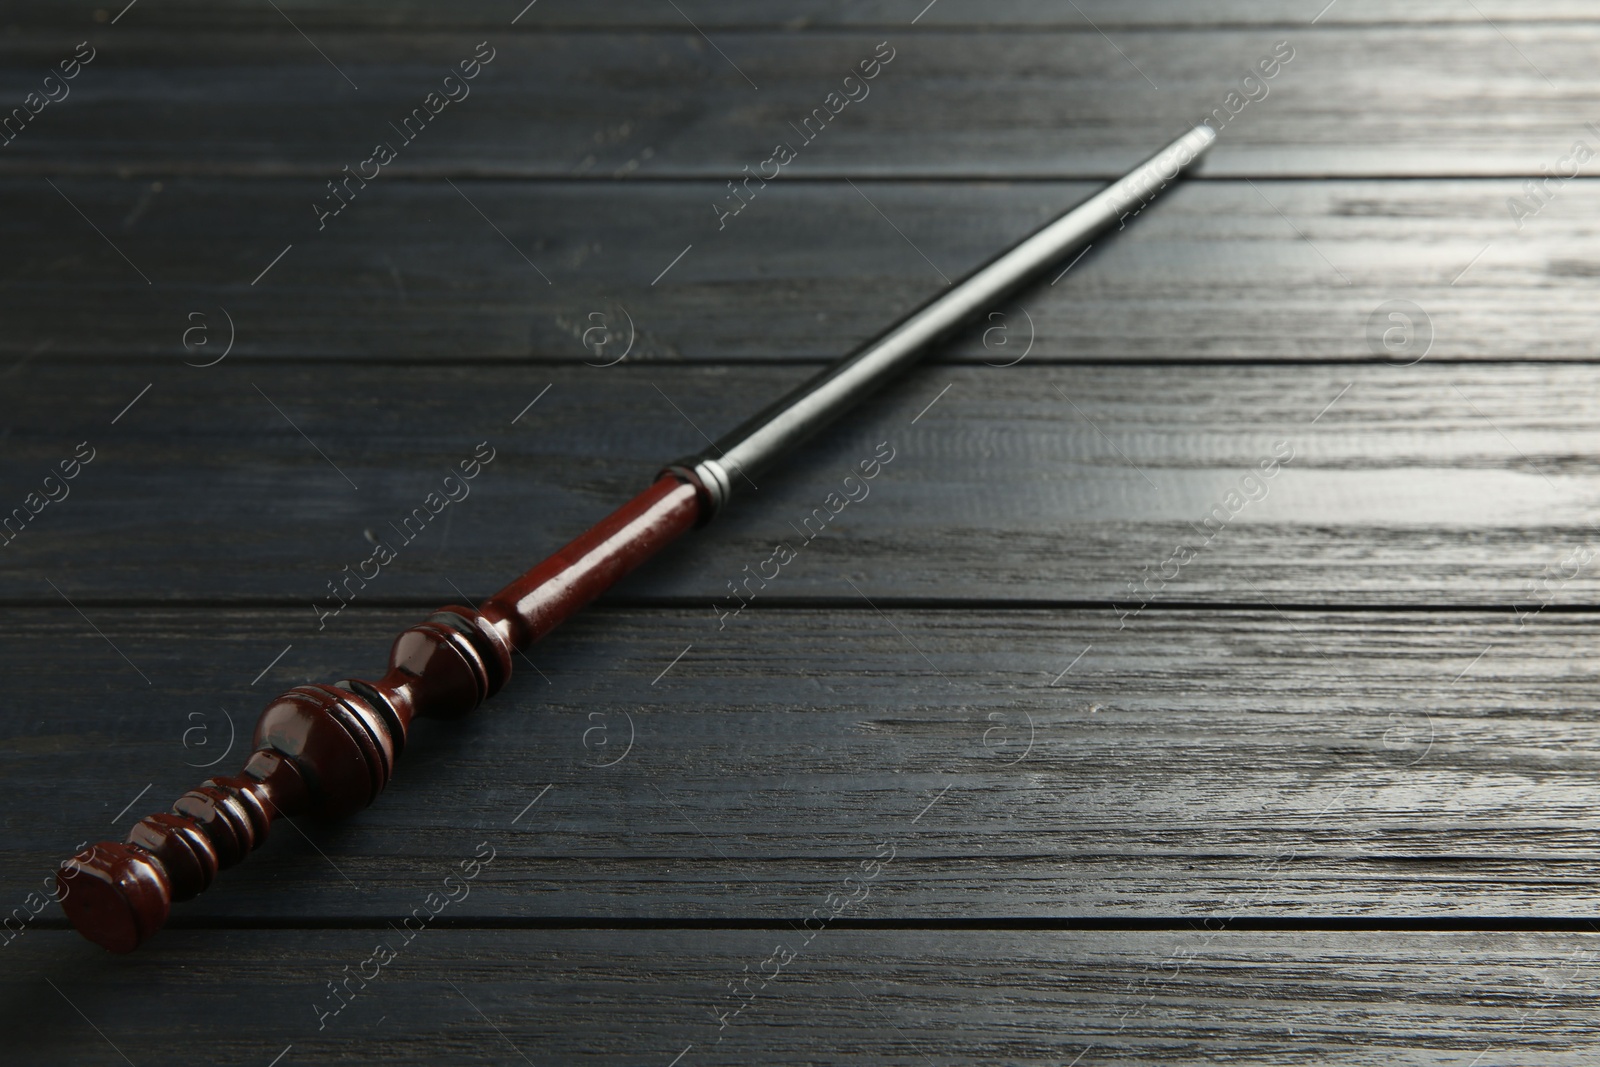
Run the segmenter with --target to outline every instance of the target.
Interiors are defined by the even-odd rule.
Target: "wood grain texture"
[[[1215,109],[1276,40],[1296,57],[1225,129],[1206,173],[814,445],[722,521],[548,640],[477,718],[418,729],[387,794],[344,824],[287,823],[136,958],[109,960],[51,917],[0,934],[0,1023],[19,1062],[820,1063],[1591,1063],[1593,934],[1490,931],[1531,924],[1578,931],[1593,910],[1596,729],[1592,314],[1597,201],[1589,180],[1523,187],[1597,132],[1594,10],[1573,0],[1264,0],[752,2],[260,3],[1,3],[0,96],[15,107],[80,39],[98,58],[1,153],[0,517],[88,441],[96,458],[1,551],[0,908],[15,923],[56,861],[187,788],[283,685],[376,671],[394,631],[438,605],[485,595],[722,430]],[[487,72],[321,232],[311,202],[484,39],[499,50]],[[899,49],[891,67],[723,230],[712,202],[883,39]],[[353,605],[319,621],[335,581],[484,439],[498,458]],[[486,841],[496,859],[351,1008],[319,1029],[329,992]],[[728,593],[884,439],[896,460],[736,617]],[[711,1015],[784,937],[805,951],[725,1032]],[[1282,441],[1294,457],[1211,535],[1200,525]],[[864,899],[809,944],[800,926],[890,848]],[[1413,346],[1373,348],[1398,300],[1420,306]]]
[[[1412,606],[1457,603],[1496,611],[1596,604],[1592,406],[1599,372],[1592,365],[1242,366],[1034,366],[928,367],[889,391],[775,472],[747,499],[617,589],[620,597],[681,598],[706,609],[788,540],[800,550],[763,596],[854,600],[847,578],[874,599],[1118,604],[1128,611],[1143,602]],[[367,533],[393,541],[400,555],[358,597],[427,607],[493,591],[651,481],[659,467],[725,430],[809,372],[806,367],[551,367],[253,364],[228,361],[214,367],[28,364],[15,371],[4,414],[11,460],[0,482],[9,515],[82,440],[99,450],[62,502],[49,504],[6,547],[0,595],[32,603],[60,603],[49,581],[73,598],[224,602],[241,597],[295,605],[314,624],[313,599],[334,606],[328,586],[374,551]],[[398,526],[482,440],[496,453],[463,500],[402,541]],[[849,472],[886,440],[897,453],[857,504],[829,505]],[[1287,449],[1294,457],[1271,478],[1245,476]],[[151,392],[109,424],[149,384]],[[1180,545],[1194,558],[1169,562]]]
[[[1149,27],[1286,26],[1359,24],[1496,23],[1594,20],[1594,9],[1582,0],[1479,0],[1468,6],[1445,0],[1416,0],[1403,4],[1378,0],[1202,0],[1077,0],[1075,5],[1052,0],[874,0],[846,3],[829,0],[696,0],[680,4],[681,13],[651,0],[616,0],[600,5],[577,0],[539,0],[536,6],[511,0],[460,0],[445,7],[420,0],[286,0],[267,7],[244,0],[171,0],[134,9],[117,22],[127,27],[219,27],[281,31],[289,20],[302,27],[361,27],[411,30],[472,28],[510,30],[531,34],[550,29],[621,29],[682,31],[690,22],[703,28],[804,30],[863,27],[932,31],[956,27],[987,31],[1021,28],[1032,30],[1081,30],[1091,23],[1103,29]],[[0,18],[13,25],[84,28],[112,22],[121,7],[74,0],[47,5],[10,0],[0,4]]]
[[[311,46],[285,22],[274,33],[187,32],[109,25],[87,35],[99,53],[60,103],[48,105],[0,153],[0,174],[293,175],[317,190],[390,140],[399,154],[382,176],[705,178],[721,183],[761,164],[783,140],[798,153],[783,173],[792,178],[1116,178],[1183,130],[1225,107],[1205,172],[1218,177],[1541,175],[1590,131],[1600,79],[1591,58],[1600,40],[1600,23],[1493,24],[1472,20],[1450,25],[1347,27],[1291,25],[1198,30],[1126,29],[1112,41],[1086,24],[1070,31],[900,33],[880,28],[823,33],[726,32],[711,44],[686,23],[656,32],[394,34],[328,29]],[[4,39],[0,98],[19,104],[73,47],[59,32],[29,31]],[[412,145],[394,129],[486,35],[496,56],[459,103],[446,106]],[[812,140],[795,129],[884,40],[894,59]],[[1226,99],[1281,40],[1294,56],[1247,104]]]
[[[1,983],[10,1045],[34,1064],[122,1064],[117,1048],[147,1063],[266,1063],[292,1045],[284,1064],[376,1059],[401,1064],[462,1063],[679,1064],[1006,1064],[1207,1063],[1387,1065],[1587,1064],[1598,1039],[1591,1013],[1595,934],[1461,933],[959,932],[824,930],[810,942],[725,1030],[711,1015],[729,1006],[727,988],[799,935],[783,930],[726,932],[546,931],[431,931],[419,936],[319,1030],[319,1011],[335,1002],[325,983],[355,973],[387,931],[173,933],[137,962],[96,957],[70,933],[36,932],[12,948]],[[251,960],[251,983],[239,983],[239,959]],[[175,999],[188,1007],[181,1025],[168,1014]],[[145,977],[157,965],[169,977],[156,988]],[[72,993],[66,1003],[45,980]]]
[[[1600,862],[1592,829],[1599,800],[1594,616],[1543,615],[1526,628],[1489,613],[1148,612],[1121,631],[1109,612],[874,609],[750,610],[719,631],[709,610],[607,609],[583,616],[533,650],[506,691],[458,724],[418,723],[391,786],[372,807],[338,824],[279,826],[253,858],[173,913],[172,924],[280,920],[363,923],[404,916],[420,884],[444,878],[486,838],[498,859],[450,914],[455,918],[799,919],[886,840],[896,855],[873,897],[850,914],[861,919],[1407,917],[1419,920],[1588,916]],[[382,663],[388,637],[417,612],[351,610],[319,635],[296,610],[87,608],[93,627],[65,605],[7,619],[0,657],[14,709],[0,735],[5,891],[16,902],[79,841],[105,837],[194,783],[197,766],[223,758],[231,721],[242,732],[270,693],[294,683],[369,671]],[[29,667],[65,653],[81,666],[69,675]]]
[[[720,361],[831,360],[870,339],[910,309],[1096,190],[1095,184],[796,183],[772,186],[718,232],[710,183],[398,183],[368,190],[320,234],[309,206],[315,190],[296,182],[60,180],[58,193],[40,179],[7,179],[0,190],[18,208],[0,224],[17,255],[0,262],[0,311],[16,327],[0,338],[0,351],[16,359],[142,355],[201,364],[217,359],[231,334],[237,356],[616,363]],[[1194,182],[1172,189],[1124,231],[1099,242],[1064,275],[1056,271],[942,354],[969,363],[1054,362],[1307,360],[1521,359],[1590,360],[1597,354],[1588,308],[1600,266],[1592,248],[1600,231],[1600,198],[1587,183],[1573,183],[1520,229],[1506,207],[1521,183],[1501,181]],[[1381,343],[1391,301],[1408,301],[1419,309],[1412,345],[1391,354]],[[115,250],[76,212],[77,206],[116,243]]]

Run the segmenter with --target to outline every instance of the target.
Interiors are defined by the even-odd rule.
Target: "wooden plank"
[[[670,597],[705,611],[788,540],[798,547],[765,596],[834,600],[867,597],[941,602],[1204,603],[1479,606],[1501,612],[1594,605],[1600,599],[1588,505],[1600,492],[1588,457],[1598,448],[1590,407],[1600,369],[1592,365],[1243,366],[1043,366],[1024,362],[1012,368],[931,366],[884,394],[769,477],[716,522],[617,590],[623,599]],[[74,598],[225,601],[249,598],[293,605],[314,622],[313,600],[334,604],[327,586],[374,552],[366,531],[396,543],[398,555],[363,598],[413,604],[455,595],[447,582],[486,596],[637,491],[666,462],[697,449],[808,373],[808,367],[509,367],[234,362],[211,367],[25,363],[10,380],[3,413],[8,461],[0,485],[9,516],[85,440],[97,458],[8,543],[0,596],[56,604],[50,581]],[[471,496],[407,535],[396,528],[485,440],[497,457],[470,486]],[[881,448],[894,455],[854,505],[828,497]]]
[[[99,11],[101,59],[0,157],[14,257],[0,295],[2,499],[20,503],[81,439],[100,449],[72,490],[7,547],[0,665],[13,713],[0,719],[0,883],[15,904],[77,840],[113,836],[196,781],[270,691],[376,668],[387,637],[429,603],[483,594],[713,433],[1093,186],[1214,105],[1271,40],[1293,38],[1297,60],[1227,132],[1208,181],[1189,186],[1089,267],[1005,313],[1005,342],[1038,347],[1005,371],[1017,350],[978,334],[762,487],[755,501],[551,641],[507,693],[467,723],[419,728],[394,792],[344,826],[287,828],[138,958],[109,960],[48,918],[12,941],[0,1016],[11,1055],[32,1062],[300,1062],[933,1062],[1588,1062],[1589,933],[1422,934],[1408,924],[1578,927],[1595,883],[1592,571],[1588,192],[1577,182],[1523,227],[1506,212],[1521,183],[1583,136],[1600,26],[1564,1],[1385,14],[1369,0],[1292,11],[1284,4],[1004,6],[1014,32],[974,34],[975,5],[850,6],[635,5],[490,9],[186,7]],[[483,36],[502,50],[474,93],[320,234],[307,195]],[[763,200],[715,232],[708,196],[882,37],[902,45],[896,64]],[[389,574],[319,630],[312,600],[484,438],[498,460]],[[496,863],[354,1011],[316,1027],[324,991],[481,842],[497,844]],[[883,439],[897,462],[746,611],[713,601]],[[727,1033],[708,1020],[733,982],[886,850],[869,895]],[[1389,300],[1424,304],[1436,359],[1572,359],[1578,365],[1361,367]],[[79,32],[62,7],[6,38],[0,85],[16,101]],[[640,318],[630,365],[578,367],[592,314]],[[1479,176],[1475,181],[1268,181],[1329,175]],[[1295,452],[1268,483],[1242,480],[1282,440]],[[243,328],[231,362],[190,370],[222,349],[218,317]],[[1052,930],[1051,926],[1142,921],[1174,929]],[[213,345],[184,353],[198,312]],[[1327,611],[1318,604],[1466,608]],[[1218,934],[1237,919],[1290,927]]]
[[[330,828],[280,828],[262,850],[176,913],[175,920],[372,922],[403,915],[417,893],[488,839],[499,858],[453,915],[484,918],[796,918],[879,848],[896,855],[882,888],[853,915],[865,919],[1259,917],[1566,918],[1588,914],[1600,863],[1591,823],[1600,800],[1594,615],[1542,616],[1527,628],[1487,613],[1148,612],[1122,631],[1108,612],[874,609],[748,610],[720,631],[708,609],[595,610],[538,648],[508,689],[464,722],[418,726],[392,788],[368,811]],[[65,606],[7,614],[0,663],[14,713],[0,722],[4,892],[17,900],[78,843],[116,835],[215,772],[196,765],[235,766],[260,705],[290,684],[377,673],[391,636],[424,610],[348,611],[318,634],[303,611],[86,607],[83,617]]]
[[[283,29],[287,19],[304,28],[344,27],[465,29],[476,28],[533,33],[551,29],[597,28],[680,31],[691,22],[704,29],[737,30],[755,28],[795,31],[843,27],[868,27],[910,32],[962,27],[992,32],[1009,28],[1078,30],[1090,23],[1106,30],[1137,27],[1300,26],[1313,22],[1323,25],[1578,21],[1593,21],[1594,9],[1582,0],[1480,0],[1469,6],[1446,0],[1415,0],[1399,6],[1382,0],[1339,0],[1335,4],[1289,0],[1078,0],[1076,7],[1051,0],[874,0],[844,4],[821,0],[693,0],[677,12],[649,0],[615,0],[602,6],[577,0],[539,0],[537,6],[486,0],[461,0],[446,7],[417,0],[338,0],[285,0],[274,10],[243,0],[172,0],[135,9],[118,19],[119,5],[99,6],[77,0],[47,6],[6,0],[0,14],[9,25],[83,27],[112,22],[128,27]]]
[[[220,356],[231,316],[236,355],[615,362],[836,358],[1096,189],[1090,184],[785,183],[767,190],[719,233],[708,183],[404,183],[375,188],[319,234],[305,191],[293,183],[208,180],[129,181],[61,179],[59,193],[38,179],[0,180],[0,192],[18,207],[0,224],[17,255],[0,264],[0,312],[9,324],[0,348],[8,356],[144,355],[203,364]],[[1503,182],[1200,182],[1182,185],[1063,274],[1042,283],[952,349],[965,362],[1161,360],[1416,359],[1594,359],[1589,306],[1600,198],[1586,183],[1567,189],[1520,227],[1506,207],[1521,183]],[[1420,311],[1413,347],[1392,353],[1382,345],[1392,301],[1410,301]],[[205,336],[218,340],[209,351],[183,342]],[[111,248],[74,205],[116,243]]]
[[[1079,1063],[1422,1064],[1585,1064],[1593,1059],[1592,978],[1596,949],[1594,934],[875,931],[828,929],[804,944],[804,934],[780,931],[431,931],[388,955],[373,952],[390,931],[170,932],[129,959],[110,958],[67,932],[31,934],[14,948],[3,976],[10,1048],[39,1065],[200,1062],[267,1063],[290,1047],[285,1065],[375,1058],[387,1063],[747,1064],[753,1062],[828,1064]],[[326,984],[356,974],[339,1015],[321,1016],[335,1001]],[[759,969],[780,944],[787,966],[758,990]],[[745,1011],[722,1027],[715,1015],[748,1001]],[[748,968],[750,993],[733,997]]]
[[[387,184],[406,176],[588,178],[698,177],[722,182],[758,171],[782,141],[796,158],[766,168],[790,177],[1054,179],[1114,177],[1220,107],[1220,142],[1206,163],[1212,176],[1252,177],[1541,175],[1558,170],[1575,139],[1587,137],[1592,151],[1600,23],[1495,24],[1472,22],[1405,27],[1268,26],[1197,30],[1126,29],[1110,40],[1086,24],[1070,31],[985,33],[956,30],[900,36],[885,28],[821,33],[723,32],[713,46],[686,23],[662,31],[492,34],[493,62],[411,141],[397,127],[489,33],[396,34],[326,28],[312,47],[285,22],[272,32],[179,32],[118,25],[90,33],[97,54],[60,103],[47,105],[0,153],[0,174],[291,176],[307,180],[296,199],[308,204],[347,164],[355,172],[380,141],[391,142],[397,157],[380,168]],[[17,106],[74,47],[57,31],[27,31],[0,43],[0,98]],[[826,99],[882,43],[891,62],[848,103]],[[1244,103],[1241,80],[1281,42],[1287,62]],[[812,134],[799,129],[816,108],[825,109]]]

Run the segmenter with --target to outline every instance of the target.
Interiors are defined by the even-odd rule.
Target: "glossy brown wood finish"
[[[673,475],[664,475],[652,486],[489,599],[483,606],[483,614],[504,641],[520,649],[534,643],[634,568],[703,519],[700,488]]]
[[[131,952],[165,924],[172,902],[191,899],[209,886],[218,871],[238,863],[263,843],[278,816],[345,817],[369,805],[388,783],[414,717],[455,718],[467,714],[503,686],[511,674],[511,653],[530,645],[701,520],[703,494],[698,486],[666,473],[650,487],[477,608],[449,605],[399,634],[391,650],[388,671],[379,681],[350,680],[296,687],[275,699],[261,714],[254,733],[254,751],[238,776],[213,778],[182,796],[169,812],[150,815],[136,824],[125,842],[99,842],[62,863],[57,873],[57,899],[80,934],[114,952]]]

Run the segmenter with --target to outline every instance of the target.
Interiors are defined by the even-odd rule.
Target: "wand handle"
[[[72,923],[85,937],[114,952],[130,952],[166,924],[172,902],[191,899],[210,885],[219,870],[235,865],[263,843],[274,820],[304,814],[325,818],[344,817],[370,804],[388,783],[414,717],[456,718],[469,712],[502,687],[511,675],[513,652],[526,648],[702,519],[704,492],[677,474],[664,474],[651,487],[476,608],[448,605],[398,635],[390,654],[388,672],[378,681],[351,680],[294,687],[267,706],[254,729],[253,752],[239,775],[213,778],[182,796],[170,810],[138,821],[124,842],[99,842],[62,863],[57,873],[57,896]]]

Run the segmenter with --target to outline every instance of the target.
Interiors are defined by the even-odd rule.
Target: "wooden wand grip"
[[[100,842],[62,863],[57,873],[57,896],[70,920],[85,937],[114,952],[130,952],[164,925],[172,902],[191,899],[210,885],[218,870],[237,864],[263,841],[278,816],[344,817],[370,804],[388,782],[414,716],[453,718],[468,713],[505,684],[511,674],[512,652],[531,645],[634,568],[705,518],[709,496],[691,473],[679,470],[662,475],[651,487],[476,608],[446,606],[400,634],[391,649],[388,672],[378,681],[351,680],[298,686],[269,703],[255,726],[253,752],[238,775],[213,778],[179,798],[170,812],[148,816],[135,825],[125,842]]]

